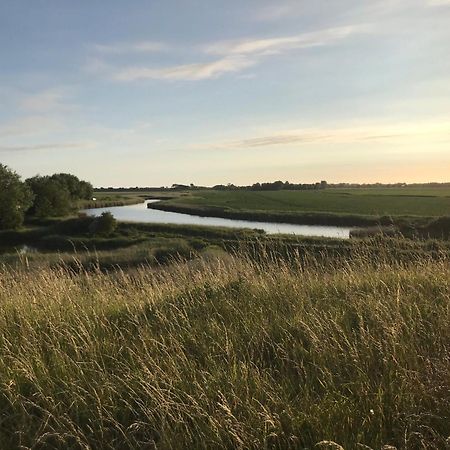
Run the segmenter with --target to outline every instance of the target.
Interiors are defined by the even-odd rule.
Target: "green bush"
[[[13,171],[6,166],[0,164],[0,230],[19,228],[23,222],[25,213],[32,204],[33,196],[32,192],[26,184],[22,182],[18,174]]]
[[[105,211],[91,223],[90,228],[90,232],[95,235],[108,235],[112,234],[115,230],[117,226],[117,222],[112,213]]]

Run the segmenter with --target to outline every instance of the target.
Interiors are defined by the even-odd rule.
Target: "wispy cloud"
[[[351,142],[389,140],[400,138],[408,135],[407,133],[400,131],[396,133],[387,134],[382,130],[359,130],[334,130],[308,131],[291,132],[287,134],[283,134],[245,139],[231,143],[237,147],[258,147],[284,145],[308,143],[342,143]]]
[[[165,80],[178,80],[195,81],[216,78],[224,74],[237,72],[254,65],[256,61],[238,55],[226,57],[210,62],[174,66],[163,68],[158,68],[132,67],[119,70],[113,75],[113,79],[120,81],[132,81],[148,79]]]
[[[162,42],[154,41],[139,41],[141,42],[127,43],[103,44],[94,44],[92,47],[93,50],[100,53],[109,54],[117,54],[140,53],[150,53],[167,51],[171,47],[167,44]]]
[[[367,32],[370,27],[363,25],[330,28],[318,31],[289,36],[278,37],[263,39],[232,40],[220,42],[200,48],[202,58],[216,56],[215,60],[203,62],[162,67],[132,66],[121,68],[107,65],[104,61],[96,60],[94,70],[98,72],[108,72],[113,80],[127,82],[150,79],[159,80],[180,80],[195,81],[216,78],[228,73],[236,73],[260,63],[264,58],[294,50],[335,44],[355,34]]]
[[[89,148],[94,145],[91,143],[45,143],[47,144],[27,145],[5,146],[0,145],[0,152],[22,152],[27,151],[50,150],[61,150],[79,148]]]
[[[192,148],[203,149],[232,149],[253,148],[273,146],[287,146],[307,144],[318,144],[323,143],[330,144],[353,143],[361,143],[371,141],[388,141],[397,142],[403,140],[425,138],[445,140],[450,141],[450,120],[441,122],[423,123],[405,123],[394,125],[378,124],[357,126],[341,128],[299,129],[275,131],[267,134],[239,139],[222,141],[192,146]]]
[[[252,39],[236,41],[225,41],[214,44],[206,48],[207,53],[219,55],[256,55],[263,56],[277,54],[294,49],[300,49],[334,44],[350,36],[359,33],[366,32],[371,28],[367,25],[355,25],[353,26],[346,26],[330,28],[291,36],[263,39]]]

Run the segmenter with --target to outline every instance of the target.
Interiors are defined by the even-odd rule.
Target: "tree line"
[[[238,190],[261,191],[288,190],[312,190],[325,189],[328,185],[326,181],[324,181],[313,183],[291,183],[288,181],[283,182],[279,180],[278,181],[272,182],[254,183],[253,185],[243,186],[237,186],[233,184],[223,185],[216,185],[211,189],[220,190]]]
[[[49,176],[35,176],[22,181],[21,177],[7,166],[0,164],[0,229],[12,229],[20,227],[23,223],[26,215],[40,218],[66,215],[74,209],[78,200],[85,199],[91,199],[93,195],[93,187],[89,182],[81,180],[74,175],[66,173],[60,173]]]

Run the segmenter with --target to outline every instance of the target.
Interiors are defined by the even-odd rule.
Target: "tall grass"
[[[378,449],[387,444],[406,449],[444,449],[450,428],[450,265],[445,256],[432,259],[422,255],[411,263],[398,263],[380,253],[377,260],[361,249],[349,259],[325,262],[311,255],[301,254],[281,259],[269,252],[257,261],[243,254],[207,261],[174,262],[171,266],[110,273],[93,272],[77,274],[64,268],[33,271],[0,269],[0,448],[148,449],[325,448],[331,440],[347,449],[364,448]]]

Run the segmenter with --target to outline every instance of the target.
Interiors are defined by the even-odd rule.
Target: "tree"
[[[93,195],[93,188],[91,184],[85,181],[79,180],[76,176],[66,173],[61,173],[50,176],[37,176],[27,179],[26,182],[34,194],[34,202],[30,212],[39,217],[58,216],[62,216],[71,212],[77,205],[78,200],[83,199],[91,199]]]
[[[79,178],[74,175],[66,173],[58,173],[60,174],[55,174],[50,177],[53,180],[57,181],[66,187],[69,193],[72,200],[85,199],[91,199],[93,195],[93,186],[89,183],[85,181],[81,181]]]
[[[25,213],[32,204],[33,196],[31,191],[27,185],[22,182],[19,175],[4,165],[0,164],[0,229],[9,229],[16,228],[22,225]]]
[[[94,190],[92,184],[88,182],[84,181],[80,181],[79,184],[79,194],[81,199],[85,199],[88,200],[92,199]]]
[[[66,185],[59,180],[48,176],[36,176],[26,180],[26,182],[34,194],[34,201],[30,212],[38,217],[62,216],[68,214],[72,207],[71,195]]]

